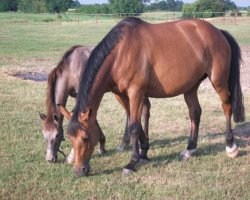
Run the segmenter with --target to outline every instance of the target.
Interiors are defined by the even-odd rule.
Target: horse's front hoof
[[[67,164],[71,164],[70,165],[74,163],[74,156],[73,158],[70,154],[66,159],[65,163]]]
[[[117,149],[118,152],[124,152],[125,148],[125,145],[122,145],[122,144],[118,146]]]
[[[194,154],[196,150],[197,149],[192,149],[194,150],[186,150],[180,153],[179,158],[180,160],[184,160],[185,161],[191,158],[192,156],[192,154]]]
[[[230,148],[231,147],[226,147],[226,153],[228,157],[232,158],[236,158],[238,155],[238,151],[239,153],[238,148],[236,144],[232,144],[234,145]]]
[[[67,164],[73,165],[74,161],[72,158],[72,160],[67,158],[65,162]]]
[[[98,152],[99,155],[102,155],[106,153],[106,150],[104,149],[99,149]]]
[[[122,173],[124,174],[122,175],[126,175],[125,176],[133,174],[135,171],[130,169],[124,168]]]

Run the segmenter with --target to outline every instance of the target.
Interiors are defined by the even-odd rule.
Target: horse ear
[[[47,116],[44,114],[40,112],[39,113],[40,118],[44,121],[45,120]]]
[[[59,109],[61,114],[64,115],[69,121],[71,118],[71,113],[65,108],[61,105],[59,104],[56,105],[60,108]]]
[[[79,119],[80,122],[87,121],[91,115],[92,111],[91,108],[87,108],[87,110],[84,114],[83,112],[81,113],[80,114],[80,121]]]

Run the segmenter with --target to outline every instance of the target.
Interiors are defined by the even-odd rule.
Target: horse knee
[[[142,113],[145,118],[149,118],[150,116],[150,112],[151,104],[148,98],[145,98],[143,106],[143,110]]]
[[[130,126],[130,134],[132,138],[134,138],[138,139],[139,135],[140,135],[140,131],[143,131],[142,127],[140,123],[136,123]]]
[[[202,110],[200,106],[197,106],[197,107],[191,110],[190,111],[189,113],[190,119],[196,123],[199,123],[200,121],[200,117],[202,113]]]

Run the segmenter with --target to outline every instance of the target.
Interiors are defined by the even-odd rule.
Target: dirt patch
[[[30,72],[19,72],[12,75],[19,78],[20,78],[24,80],[31,80],[39,82],[47,81],[48,75],[46,73]]]
[[[13,67],[11,71],[9,69],[6,73],[9,75],[15,76],[22,79],[27,80],[40,81],[45,81],[47,80],[47,76],[52,69],[56,66],[57,61],[48,59],[30,59],[26,61],[19,67]],[[243,60],[241,68],[241,83],[243,91],[244,92],[249,92],[250,90],[250,46],[241,46],[242,54],[242,60]],[[208,79],[207,79],[202,83],[201,88],[205,88],[212,89],[211,83],[210,83]]]

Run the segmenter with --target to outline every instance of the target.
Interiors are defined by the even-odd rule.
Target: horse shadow
[[[244,122],[246,123],[241,123],[236,125],[236,126],[233,130],[233,132],[236,137],[237,141],[239,141],[241,146],[249,146],[250,144],[250,122]]]
[[[238,124],[233,130],[233,132],[236,137],[236,143],[242,148],[240,149],[238,157],[239,157],[247,155],[247,151],[243,149],[247,146],[250,145],[250,122],[247,122],[242,124]],[[225,142],[216,142],[216,143],[204,145],[205,146],[198,146],[197,152],[195,153],[194,157],[214,156],[220,153],[221,152],[225,152]],[[165,146],[172,147],[179,143],[184,143],[182,142],[188,141],[189,137],[187,136],[182,136],[174,138],[156,139],[150,142],[150,149],[159,149],[167,147]],[[152,163],[152,166],[167,165],[177,160],[181,160],[179,158],[180,152],[175,152],[173,153],[164,155],[154,156],[150,158],[150,163]],[[208,133],[202,137],[209,140],[209,139],[213,139],[220,138],[226,134],[222,132],[218,132],[220,133]],[[108,169],[103,171],[102,173],[107,174],[111,174],[115,172],[121,172],[123,168],[122,167],[118,167],[116,168]],[[108,150],[108,156],[112,155],[113,153],[117,153],[117,149],[110,149],[112,150]],[[94,175],[98,175],[100,173],[96,172],[98,173],[94,173]],[[129,147],[125,148],[128,152],[129,148]],[[139,168],[141,167],[140,165]]]

